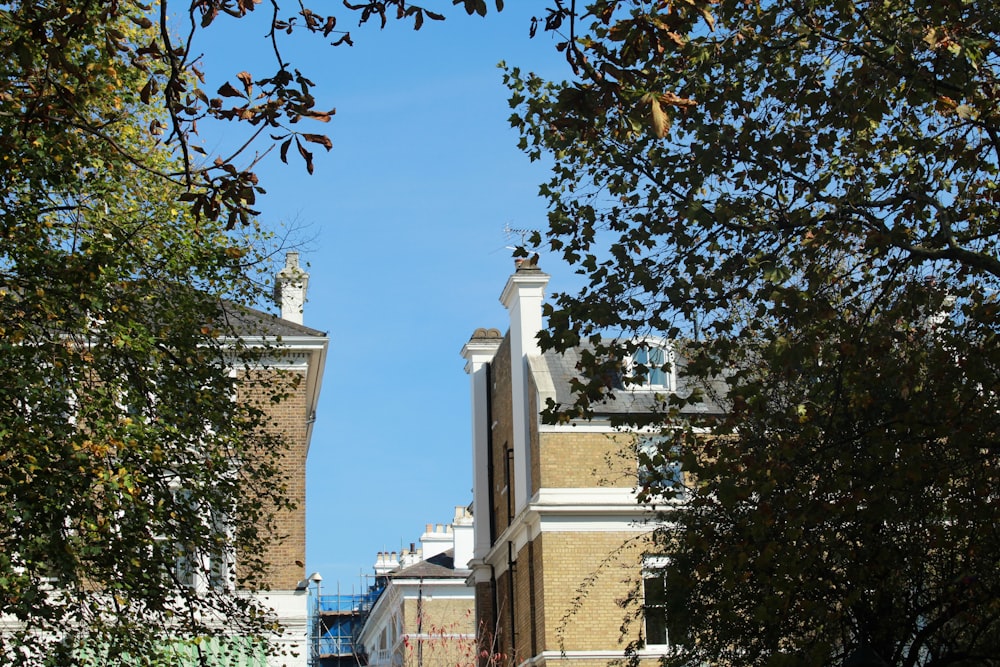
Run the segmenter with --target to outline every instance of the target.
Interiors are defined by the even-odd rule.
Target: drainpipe
[[[423,657],[422,653],[423,645],[423,634],[422,630],[423,624],[423,577],[420,577],[418,588],[417,613],[417,631],[418,635],[417,644],[417,667],[423,667]]]
[[[511,633],[511,657],[516,657],[516,638],[517,636],[515,623],[516,619],[514,596],[515,592],[515,584],[514,580],[515,572],[515,563],[513,559],[513,543],[508,541],[508,571],[509,575],[508,580],[509,610]]]

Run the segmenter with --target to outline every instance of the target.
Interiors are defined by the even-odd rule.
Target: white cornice
[[[241,344],[252,349],[269,349],[268,354],[248,366],[253,369],[268,369],[306,372],[306,390],[307,410],[303,417],[306,421],[306,432],[307,454],[311,440],[325,368],[330,338],[326,336],[249,336],[238,338]],[[236,338],[223,338],[222,342],[231,346]]]

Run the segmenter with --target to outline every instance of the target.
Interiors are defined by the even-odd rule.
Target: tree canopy
[[[197,218],[180,202],[183,186],[161,176],[184,168],[159,142],[154,128],[163,115],[142,105],[144,74],[123,61],[120,51],[95,48],[96,32],[118,30],[121,39],[140,44],[150,27],[112,18],[100,26],[89,13],[80,21],[70,7],[31,5],[0,9],[0,28],[14,46],[5,52],[0,141],[3,145],[0,263],[0,505],[5,516],[0,529],[0,651],[7,662],[29,665],[174,663],[179,653],[207,658],[208,645],[264,653],[275,629],[266,607],[234,590],[261,584],[262,556],[275,512],[287,508],[278,463],[284,447],[261,405],[233,401],[237,386],[232,370],[258,366],[258,352],[240,346],[228,321],[227,314],[256,298],[253,271],[267,245],[254,224],[228,233],[223,222]],[[46,36],[22,31],[16,12],[41,14],[59,11],[72,30],[49,49],[37,49]],[[79,121],[56,115],[47,98],[60,95]],[[274,377],[270,392],[277,401],[288,388],[286,379]],[[196,578],[213,584],[199,589],[188,585]]]
[[[54,0],[10,3],[1,10],[5,39],[0,49],[6,71],[0,84],[0,114],[19,121],[18,130],[0,137],[6,179],[18,183],[22,168],[37,154],[69,149],[75,135],[106,143],[117,151],[118,157],[180,186],[179,194],[197,217],[224,220],[228,228],[249,222],[262,189],[253,170],[261,155],[277,143],[282,161],[297,154],[310,174],[314,170],[312,147],[332,148],[332,139],[307,124],[329,122],[336,111],[319,105],[307,74],[287,60],[282,51],[285,39],[315,37],[335,46],[349,46],[354,42],[334,11],[315,12],[304,4],[287,5],[275,0],[268,4],[267,35],[262,45],[273,54],[273,71],[262,74],[242,71],[214,91],[205,89],[204,58],[193,46],[197,33],[239,28],[220,19],[243,19],[259,9],[259,0],[193,0],[184,3],[127,1]],[[443,15],[402,0],[361,0],[356,4],[344,2],[342,11],[362,25],[371,22],[384,27],[390,18],[410,22],[417,30],[428,20],[443,20]],[[231,154],[209,155],[197,140],[198,122],[207,120],[241,123],[247,128],[245,143]],[[130,144],[119,142],[105,130],[126,112],[138,109],[147,116],[146,132],[160,147],[151,155]],[[486,0],[451,0],[470,14],[487,15]],[[155,155],[166,151],[174,158],[169,165],[158,163]],[[94,107],[87,99],[102,95],[111,103]],[[502,10],[502,0],[489,3]],[[128,91],[119,89],[127,79]]]
[[[556,3],[545,26],[566,36],[562,48],[575,74],[568,82],[547,82],[513,68],[507,74],[521,146],[532,159],[552,159],[552,177],[540,189],[549,202],[549,226],[534,241],[568,259],[586,279],[580,293],[555,295],[542,345],[560,350],[589,339],[597,348],[576,405],[550,406],[553,417],[586,414],[615,388],[606,382],[608,365],[620,365],[650,335],[675,339],[688,361],[683,370],[705,388],[688,396],[665,396],[661,425],[684,444],[682,459],[694,483],[654,538],[689,638],[673,646],[672,665],[701,660],[735,665],[834,664],[863,646],[895,665],[993,664],[998,651],[997,495],[997,293],[1000,228],[996,205],[1000,123],[997,107],[1000,13],[994,2],[931,2],[600,0],[588,4]],[[725,378],[725,416],[682,422],[676,407],[701,398]],[[646,501],[658,502],[669,485],[652,481],[644,489]],[[641,375],[647,370],[633,365],[622,372]]]
[[[256,589],[266,582],[263,558],[276,513],[289,508],[279,463],[285,447],[264,409],[293,388],[294,376],[258,371],[273,347],[247,344],[246,317],[229,318],[261,300],[260,271],[269,271],[270,239],[255,220],[255,203],[265,191],[252,170],[262,154],[275,145],[283,161],[298,157],[312,173],[314,146],[330,149],[333,141],[316,130],[334,114],[315,99],[311,80],[282,56],[283,40],[303,33],[345,47],[353,40],[331,11],[269,3],[267,45],[274,57],[271,73],[240,72],[214,91],[206,88],[204,62],[193,46],[195,37],[263,9],[257,1],[195,0],[183,4],[73,0],[8,2],[0,7],[0,318],[0,503],[5,518],[0,527],[0,661],[28,665],[175,664],[181,657],[207,664],[219,652],[256,656],[276,649],[268,641],[278,630],[268,609],[237,589]],[[340,12],[365,24],[400,19],[417,27],[443,16],[402,0],[346,2]],[[243,124],[246,143],[232,154],[207,154],[196,132],[206,120]],[[234,400],[245,373],[264,388],[265,403]],[[486,14],[483,0],[457,0],[467,13]]]

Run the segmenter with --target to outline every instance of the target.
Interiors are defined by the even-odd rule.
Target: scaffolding
[[[368,664],[362,648],[356,641],[372,606],[382,591],[383,585],[369,585],[363,593],[342,594],[338,585],[337,594],[327,594],[317,591],[313,608],[311,654],[310,664],[314,667],[357,667]]]

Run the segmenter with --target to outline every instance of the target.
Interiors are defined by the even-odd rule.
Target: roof
[[[464,580],[472,571],[465,569],[454,569],[454,549],[450,549],[427,559],[393,572],[388,576],[392,579],[413,579],[417,578],[428,579],[459,579]]]
[[[224,318],[238,336],[296,337],[327,337],[326,332],[321,331],[283,319],[276,315],[224,300],[222,304]]]
[[[580,346],[561,353],[549,349],[539,356],[529,357],[529,366],[540,394],[542,407],[550,397],[557,405],[570,406],[576,400],[571,386],[573,379],[582,377],[579,368],[582,350],[591,349],[590,346]],[[656,401],[657,392],[646,389],[625,389],[618,388],[611,390],[615,398],[591,406],[596,415],[619,417],[632,414],[648,414],[663,409]],[[715,399],[706,395],[701,403],[683,406],[682,414],[721,414],[723,410]],[[677,373],[678,379],[677,394],[682,396],[690,394],[694,387],[685,380],[682,373]],[[724,382],[712,382],[710,393],[720,396],[724,394]],[[674,364],[677,371],[686,367],[686,360],[679,354]]]

